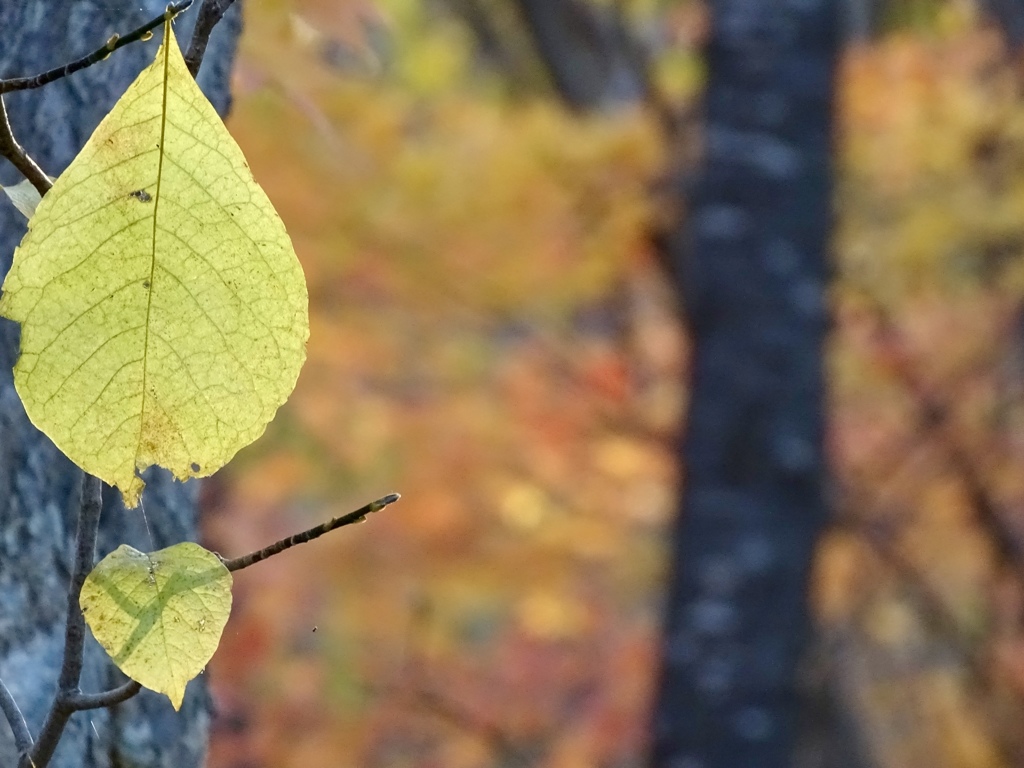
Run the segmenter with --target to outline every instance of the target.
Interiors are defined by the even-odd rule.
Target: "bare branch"
[[[38,88],[93,65],[105,59],[112,53],[122,47],[137,41],[150,39],[153,30],[164,23],[165,19],[172,18],[192,6],[193,0],[183,0],[168,5],[166,11],[134,30],[124,35],[113,34],[104,45],[86,56],[69,63],[30,77],[22,77],[0,80],[0,94],[14,91]]]
[[[47,175],[32,159],[19,144],[14,136],[8,117],[2,94],[0,94],[0,156],[4,157],[10,161],[27,180],[34,186],[42,197],[52,187],[52,183]]]
[[[0,680],[0,708],[7,720],[13,733],[16,747],[19,755],[27,755],[33,747],[33,739],[23,715],[17,703],[2,680]]]
[[[127,700],[138,694],[142,687],[140,683],[131,680],[116,688],[98,693],[87,694],[79,692],[72,693],[63,697],[63,704],[74,712],[92,709],[110,707]]]
[[[364,521],[368,515],[378,511],[396,502],[401,498],[399,494],[393,493],[364,506],[359,509],[310,529],[281,540],[262,549],[240,557],[222,561],[229,571],[237,571],[255,564],[294,546],[308,542],[339,528]]]
[[[82,587],[95,562],[95,547],[102,505],[102,481],[94,476],[85,474],[82,482],[81,510],[79,516],[75,560],[68,598],[67,622],[64,659],[59,680],[59,688],[63,691],[73,690],[78,684],[82,666],[82,651],[85,634],[85,624],[79,602]]]
[[[234,0],[204,0],[200,8],[190,44],[184,58],[187,66],[193,77],[197,77],[213,29],[222,18]]]
[[[73,709],[66,702],[79,693],[78,689],[83,663],[83,652],[85,633],[85,622],[79,603],[82,586],[94,564],[96,542],[102,506],[102,482],[92,475],[83,474],[75,558],[68,596],[64,656],[58,682],[58,691],[35,744],[29,755],[22,758],[21,768],[44,768],[50,761]]]

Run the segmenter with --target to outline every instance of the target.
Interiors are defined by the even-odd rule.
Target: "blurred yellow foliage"
[[[490,736],[497,727],[539,767],[625,764],[643,752],[655,662],[665,545],[676,492],[674,427],[684,406],[685,346],[670,291],[648,252],[652,181],[667,161],[653,122],[640,110],[580,119],[539,97],[511,97],[484,75],[455,19],[431,17],[420,0],[276,0],[250,9],[231,128],[289,227],[310,279],[312,332],[308,361],[295,396],[261,443],[235,466],[237,489],[223,491],[207,531],[230,552],[397,489],[404,500],[347,536],[312,546],[292,571],[283,557],[243,594],[221,657],[250,659],[231,668],[222,696],[251,714],[261,762],[276,766],[491,765],[510,758]],[[818,571],[820,616],[827,635],[841,638],[837,672],[864,739],[899,768],[1009,765],[972,668],[988,651],[979,637],[1012,621],[1014,599],[991,599],[996,557],[950,447],[976,461],[984,485],[1007,510],[1019,505],[1024,444],[1005,425],[1022,422],[1020,364],[1008,346],[1024,295],[1024,107],[995,37],[976,28],[959,5],[938,18],[930,35],[895,35],[847,53],[841,87],[834,342],[829,357],[832,409],[829,434],[838,512],[847,527],[822,548]],[[992,636],[996,672],[1023,691],[1018,640]],[[700,67],[684,54],[658,63],[671,86],[687,91],[700,82]],[[306,670],[290,711],[285,663],[312,651],[325,661]],[[940,427],[930,427],[921,412],[922,396],[937,398],[948,410]],[[700,13],[688,2],[665,17]],[[898,332],[885,332],[878,305]],[[274,492],[275,478],[296,493]]]

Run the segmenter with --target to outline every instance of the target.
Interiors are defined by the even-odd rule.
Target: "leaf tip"
[[[122,494],[123,501],[126,508],[131,509],[138,507],[141,499],[142,492],[145,486],[145,482],[137,475],[133,475],[131,480],[125,485],[119,483],[115,483]]]
[[[184,686],[175,690],[166,692],[172,706],[176,712],[180,711],[183,702],[184,694]]]

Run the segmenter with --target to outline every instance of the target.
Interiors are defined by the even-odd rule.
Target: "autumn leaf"
[[[186,683],[201,672],[216,650],[231,609],[231,575],[218,557],[198,545],[185,542],[147,555],[124,544],[103,559],[88,576],[82,588],[80,603],[85,618],[95,637],[123,672],[147,688],[168,695],[176,711],[181,707]]]
[[[156,59],[127,90],[37,208],[5,282],[0,314],[22,324],[21,355],[15,370],[15,383],[31,421],[79,466],[120,489],[128,506],[137,506],[144,483],[137,473],[153,464],[169,468],[179,479],[212,474],[258,436],[293,389],[309,338],[305,279],[285,229],[265,193],[254,181],[241,152],[187,70],[168,21]]]

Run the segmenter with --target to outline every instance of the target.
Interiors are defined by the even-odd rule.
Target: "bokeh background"
[[[687,343],[671,287],[652,242],[667,212],[662,188],[668,171],[693,160],[688,130],[666,141],[663,123],[666,103],[686,122],[701,88],[706,9],[696,0],[589,0],[598,13],[615,13],[639,42],[658,97],[609,99],[597,109],[572,109],[551,82],[511,2],[500,0],[253,0],[248,3],[229,126],[289,228],[310,283],[310,354],[295,394],[261,440],[204,487],[204,537],[223,554],[238,554],[397,490],[403,501],[368,520],[240,574],[233,616],[210,670],[216,710],[210,768],[639,767],[648,745],[669,530],[680,482],[674,447],[686,408]],[[817,630],[802,686],[834,709],[857,765],[930,768],[1020,765],[1024,663],[1024,68],[979,4],[965,0],[851,1],[839,90],[839,178],[829,371],[832,526],[820,550],[814,583]]]

